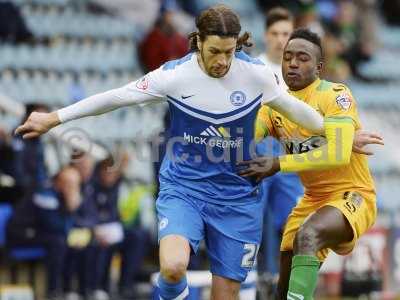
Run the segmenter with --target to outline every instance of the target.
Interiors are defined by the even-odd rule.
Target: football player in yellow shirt
[[[305,194],[288,218],[281,245],[280,276],[278,286],[278,299],[301,300],[311,300],[316,286],[319,267],[326,257],[329,249],[343,255],[351,252],[358,238],[374,223],[376,216],[376,200],[374,184],[369,170],[366,156],[352,151],[354,134],[361,126],[355,101],[350,91],[345,85],[321,80],[319,74],[322,67],[322,50],[320,38],[316,34],[304,29],[294,31],[285,47],[282,65],[283,76],[291,94],[310,105],[324,116],[325,124],[325,136],[319,136],[299,127],[268,107],[263,107],[259,112],[256,127],[256,135],[260,138],[266,135],[271,135],[277,138],[284,144],[287,154],[279,157],[263,157],[241,163],[244,169],[238,173],[242,176],[251,176],[259,180],[279,172],[298,172],[305,188]],[[372,143],[382,143],[378,136]]]

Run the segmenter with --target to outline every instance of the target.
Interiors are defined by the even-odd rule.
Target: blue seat
[[[13,207],[9,204],[0,204],[0,247],[6,248],[5,255],[7,259],[11,264],[11,279],[12,283],[16,283],[18,276],[18,268],[17,264],[21,262],[29,262],[29,281],[32,286],[34,286],[34,276],[35,278],[34,264],[31,263],[44,258],[46,255],[46,250],[42,247],[6,247],[6,225],[13,213]]]
[[[12,214],[12,206],[9,204],[0,204],[0,247],[4,247],[5,246],[6,236],[6,225],[8,221]]]
[[[8,256],[17,261],[24,261],[31,260],[40,259],[45,257],[46,253],[45,249],[41,247],[15,247],[8,250]]]

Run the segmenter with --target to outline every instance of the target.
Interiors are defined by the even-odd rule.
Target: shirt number
[[[254,266],[255,261],[259,247],[258,245],[254,244],[244,244],[244,249],[246,253],[243,255],[241,266],[246,268],[250,268]]]

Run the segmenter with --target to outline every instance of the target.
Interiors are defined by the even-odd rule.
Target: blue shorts
[[[158,236],[159,240],[166,236],[171,234],[183,236],[188,240],[194,253],[198,250],[200,241],[205,240],[212,274],[242,282],[246,279],[248,273],[252,268],[256,260],[257,253],[261,242],[264,204],[258,195],[249,199],[249,203],[244,205],[220,205],[196,199],[180,192],[168,190],[160,192],[156,205],[158,220]]]

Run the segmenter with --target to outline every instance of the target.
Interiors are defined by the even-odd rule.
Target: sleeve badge
[[[342,93],[336,97],[336,102],[340,109],[344,111],[346,111],[351,108],[352,102],[351,96],[346,93]]]
[[[147,90],[149,86],[149,82],[147,78],[148,77],[144,77],[140,79],[136,82],[136,87],[141,90]]]

